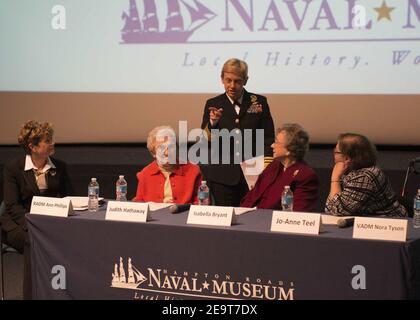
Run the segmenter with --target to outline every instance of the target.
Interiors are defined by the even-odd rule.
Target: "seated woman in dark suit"
[[[176,154],[176,137],[173,129],[167,126],[155,127],[149,134],[147,141],[147,147],[155,160],[137,174],[138,183],[137,192],[133,201],[146,202],[174,203],[181,204],[198,204],[197,190],[201,183],[201,176],[200,169],[197,165],[189,163],[181,164],[178,160]]]
[[[289,185],[294,195],[293,211],[309,212],[315,210],[318,196],[319,179],[314,170],[302,160],[309,147],[309,136],[299,124],[286,124],[277,130],[275,142],[272,145],[274,160],[271,164],[266,167],[259,177],[254,187],[241,201],[241,207],[255,207],[269,209],[282,209],[281,204],[281,196],[285,185]]]
[[[26,225],[25,214],[29,212],[33,196],[63,197],[73,193],[73,192],[67,172],[65,163],[61,161],[50,157],[54,152],[53,129],[50,123],[39,123],[35,121],[28,121],[21,129],[18,138],[18,142],[23,148],[26,154],[21,156],[7,163],[4,168],[4,195],[5,211],[1,218],[1,223],[3,235],[3,241],[8,245],[14,248],[25,255],[25,262],[24,297],[29,298],[31,293],[27,291],[30,287],[29,278],[29,249],[28,234]]]
[[[377,152],[375,146],[363,135],[351,133],[344,133],[339,136],[337,144],[334,151],[334,156],[335,164],[332,172],[330,192],[326,202],[325,211],[337,215],[373,215],[396,216],[407,216],[407,210],[398,202],[389,180],[381,170],[376,166],[377,156]]]

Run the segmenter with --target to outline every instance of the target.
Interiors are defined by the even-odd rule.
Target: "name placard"
[[[398,241],[405,242],[407,237],[407,231],[408,221],[404,219],[375,218],[360,217],[356,217],[354,223],[353,234],[353,238],[362,239],[383,240],[394,241]]]
[[[231,226],[236,221],[234,213],[233,207],[211,206],[204,206],[192,205],[190,208],[187,221],[187,224],[211,225],[214,226]]]
[[[150,218],[150,214],[149,207],[148,203],[131,202],[109,201],[107,205],[107,209],[106,213],[105,220],[123,221],[130,222],[147,222]]]
[[[321,218],[321,214],[290,212],[274,211],[272,216],[271,231],[292,233],[305,234],[319,234]]]
[[[66,217],[74,213],[71,201],[70,199],[60,198],[46,197],[34,196],[32,200],[31,205],[30,214],[44,215],[60,217]]]

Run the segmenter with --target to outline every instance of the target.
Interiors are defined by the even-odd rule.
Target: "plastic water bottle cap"
[[[287,189],[290,189],[290,186],[287,185],[283,188]]]
[[[119,179],[124,179],[124,175],[119,175]]]
[[[96,182],[97,180],[97,178],[91,178],[92,183],[93,182]]]
[[[208,183],[205,181],[200,182],[203,184],[201,185]]]

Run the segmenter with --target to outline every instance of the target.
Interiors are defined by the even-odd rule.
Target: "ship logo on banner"
[[[166,0],[167,10],[167,14],[166,21],[159,21],[156,4],[154,0],[143,0],[144,13],[140,19],[136,0],[130,0],[128,13],[123,12],[122,18],[125,22],[122,32],[122,39],[124,43],[183,43],[187,42],[189,37],[198,29],[215,17],[217,15],[201,3],[196,0],[191,4],[181,0]],[[188,17],[182,15],[181,10],[181,4],[185,8],[188,13]],[[166,26],[164,31],[160,31],[160,24],[165,23]],[[186,23],[188,20],[188,26]]]
[[[112,274],[112,282],[111,287],[120,288],[128,288],[135,289],[140,285],[148,279],[138,270],[132,265],[131,258],[128,259],[127,277],[126,275],[123,262],[123,258],[120,256],[119,266],[116,262],[114,266],[114,271]]]
[[[295,300],[295,287],[293,282],[288,282],[281,280],[264,280],[258,277],[246,277],[240,281],[230,274],[212,273],[205,270],[200,272],[196,271],[192,272],[184,270],[180,271],[161,268],[154,268],[148,267],[146,272],[143,273],[133,265],[132,257],[128,258],[126,267],[121,256],[118,262],[114,264],[114,269],[112,273],[111,288],[125,289],[134,291],[133,299],[142,300],[164,300],[187,299],[218,299],[231,300],[254,299],[277,300]]]

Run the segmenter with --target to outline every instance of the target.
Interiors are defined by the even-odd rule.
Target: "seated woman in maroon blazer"
[[[186,204],[198,204],[197,190],[201,182],[201,174],[200,169],[197,165],[190,163],[180,164],[176,156],[176,152],[174,148],[176,145],[176,137],[173,129],[167,126],[155,127],[149,134],[147,141],[147,147],[155,160],[137,174],[138,183],[137,192],[133,201]]]
[[[310,212],[315,210],[318,196],[319,179],[314,170],[302,160],[309,147],[309,136],[299,124],[286,124],[277,130],[275,142],[271,146],[273,150],[274,160],[260,175],[254,187],[241,201],[241,207],[255,207],[269,209],[282,209],[281,204],[281,197],[284,187],[288,185],[294,193],[293,211]]]

